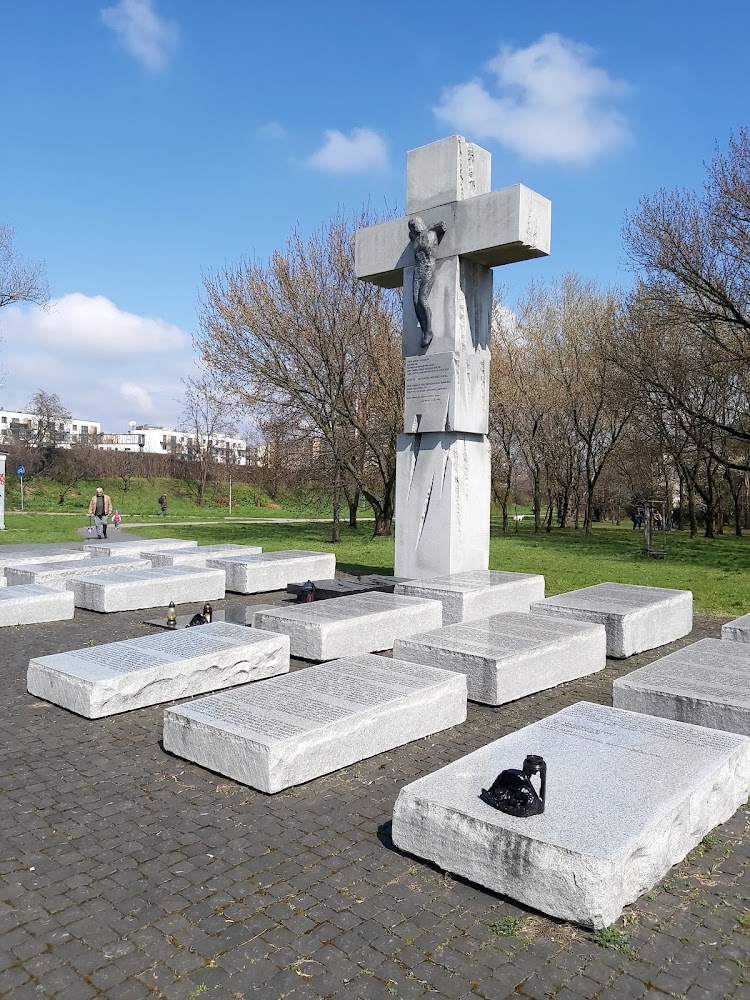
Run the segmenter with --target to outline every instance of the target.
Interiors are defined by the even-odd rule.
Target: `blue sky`
[[[6,0],[0,7],[0,91],[6,112],[0,159],[0,222],[15,227],[17,250],[45,263],[53,302],[49,312],[6,308],[0,315],[4,379],[0,405],[18,409],[38,386],[57,392],[77,416],[102,420],[107,430],[126,429],[127,422],[175,422],[182,380],[193,368],[192,340],[203,275],[247,255],[266,258],[296,226],[309,233],[339,209],[404,207],[405,150],[459,131],[493,153],[493,188],[523,182],[553,200],[552,256],[495,271],[512,303],[532,278],[550,279],[571,268],[603,284],[628,282],[620,241],[623,216],[642,196],[663,187],[699,187],[717,144],[724,148],[730,131],[748,124],[747,45],[750,23],[748,4],[644,3],[485,2],[268,4],[239,0]]]

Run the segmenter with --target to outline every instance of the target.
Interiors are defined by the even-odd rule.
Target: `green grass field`
[[[544,574],[549,595],[600,582],[610,581],[693,590],[696,611],[730,617],[750,612],[750,535],[738,538],[732,532],[708,541],[701,537],[691,540],[684,531],[667,534],[667,557],[661,561],[641,557],[642,533],[633,531],[629,522],[621,525],[596,524],[591,538],[572,529],[534,536],[532,523],[526,520],[517,533],[502,534],[498,522],[492,525],[490,568]],[[335,550],[339,568],[345,572],[393,572],[394,539],[372,539],[371,524],[363,523],[357,531],[342,526],[342,542],[334,547],[329,541],[328,523],[285,524],[239,523],[227,520],[227,508],[201,509],[183,499],[170,506],[170,516],[154,527],[140,523],[155,518],[154,506],[140,514],[130,514],[123,503],[124,522],[145,537],[173,536],[198,539],[199,544],[234,542],[258,545],[269,551],[289,548]],[[91,491],[85,487],[75,513],[8,513],[0,544],[80,540],[79,529],[87,523],[86,504]],[[232,512],[239,517],[322,517],[328,512],[313,503],[286,503],[278,508],[247,506]],[[150,486],[153,498],[140,491],[144,504],[158,498],[158,482]],[[209,520],[208,524],[188,525],[184,521]]]

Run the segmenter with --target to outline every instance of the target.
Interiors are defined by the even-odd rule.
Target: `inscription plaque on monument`
[[[198,700],[164,711],[164,747],[170,752],[270,794],[463,722],[466,717],[466,693],[464,677],[428,667],[366,654],[314,666],[246,688]]]
[[[462,431],[477,434],[486,434],[488,429],[488,407],[487,403],[489,352],[482,351],[464,355],[458,353],[432,354],[421,357],[407,357],[405,364],[404,432],[411,433]]]
[[[549,915],[599,929],[616,921],[625,905],[635,901],[687,855],[713,827],[727,820],[747,799],[750,788],[750,741],[747,737],[581,702],[509,735],[401,789],[395,806],[391,836],[399,848]],[[502,770],[513,766],[529,752],[542,756],[549,766],[545,813],[523,819],[498,812],[480,800],[476,788],[486,788]]]

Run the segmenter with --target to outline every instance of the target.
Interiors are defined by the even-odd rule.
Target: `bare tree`
[[[718,152],[709,166],[703,192],[662,190],[642,200],[636,212],[626,219],[623,233],[627,252],[643,278],[632,300],[639,313],[639,336],[663,341],[676,329],[695,369],[699,369],[703,380],[733,384],[733,399],[714,413],[696,411],[689,381],[661,380],[663,365],[652,371],[642,367],[639,376],[678,409],[744,442],[750,441],[750,384],[747,361],[750,356],[750,135],[744,129],[730,138],[726,155]],[[740,457],[735,468],[748,469],[747,463]]]
[[[353,223],[337,216],[307,241],[296,231],[288,240],[285,252],[275,252],[268,265],[244,262],[218,276],[207,278],[199,344],[203,358],[224,388],[249,409],[277,418],[282,415],[325,443],[326,453],[319,452],[321,459],[330,460],[330,479],[335,513],[333,539],[338,538],[338,509],[345,488],[357,487],[376,513],[375,534],[390,534],[394,511],[396,436],[400,429],[403,399],[403,375],[397,301],[393,293],[357,280],[354,270],[353,236],[357,225],[368,224],[364,217]]]
[[[23,260],[14,248],[14,229],[6,225],[0,225],[0,308],[17,303],[25,302],[43,305],[47,302],[49,293],[43,263],[28,263]]]
[[[26,410],[35,417],[37,422],[32,435],[32,443],[38,447],[44,444],[56,446],[64,441],[66,432],[64,426],[65,421],[71,420],[71,413],[64,405],[58,395],[39,388],[35,392],[26,405]]]
[[[200,378],[183,380],[185,387],[180,423],[190,434],[184,459],[185,471],[196,470],[195,480],[196,488],[196,503],[202,506],[210,473],[216,461],[217,435],[232,433],[235,428],[231,418],[233,401],[208,374]]]

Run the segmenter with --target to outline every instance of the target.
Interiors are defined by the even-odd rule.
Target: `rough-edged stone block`
[[[750,739],[741,736],[582,702],[509,735],[401,789],[395,806],[391,836],[399,848],[546,914],[598,929],[617,920],[624,906],[635,901],[687,855],[711,829],[727,820],[747,799],[750,788]],[[542,815],[520,818],[503,813],[482,802],[478,795],[506,768],[519,768],[527,754],[540,754],[548,765],[546,810]]]
[[[309,579],[334,577],[336,560],[334,554],[300,550],[286,550],[256,555],[245,555],[209,558],[208,567],[217,567],[226,571],[226,587],[228,591],[244,594],[260,593],[285,589],[290,582],[305,581]]]
[[[1,557],[3,571],[13,568],[22,567],[43,562],[47,564],[68,564],[73,565],[80,563],[91,562],[91,551],[53,552],[49,553],[38,551],[34,553],[26,553]]]
[[[604,626],[571,621],[553,620],[518,612],[509,612],[481,620],[449,625],[430,633],[396,639],[393,650],[394,657],[466,674],[469,699],[491,705],[503,704],[601,670],[606,667],[606,636]]]
[[[614,707],[750,736],[750,649],[745,644],[710,638],[706,638],[683,648],[615,680],[613,686]]]
[[[134,554],[132,557],[113,557],[109,559],[86,559],[73,563],[31,563],[16,567],[7,567],[6,577],[10,585],[36,584],[57,589],[72,589],[72,581],[79,577],[110,573],[115,574],[152,568],[150,563]]]
[[[262,553],[262,547],[236,544],[217,544],[213,545],[200,546],[196,549],[184,550],[175,549],[162,551],[152,550],[143,550],[142,555],[149,560],[154,567],[165,566],[191,566],[206,567],[208,558],[216,558],[225,555],[256,555]]]
[[[288,606],[257,613],[253,619],[253,626],[290,635],[292,656],[315,661],[330,660],[344,656],[390,649],[397,638],[431,630],[440,626],[442,613],[439,601],[372,592],[336,598],[328,601]]]
[[[211,569],[172,567],[161,567],[135,572],[116,574],[104,574],[88,577],[77,577],[73,582],[76,606],[105,613],[167,606],[171,600],[176,604],[216,600],[224,597],[224,574],[222,570]]]
[[[607,655],[616,658],[623,658],[669,643],[690,633],[692,626],[692,593],[688,591],[613,583],[608,582],[557,595],[531,605],[530,612],[604,624],[607,632]]]
[[[30,584],[18,586],[6,586],[0,589],[0,627],[66,620],[74,618],[74,599],[71,591],[54,589],[43,586]]]
[[[398,513],[396,528],[395,575],[412,579],[424,579],[471,570],[487,570],[489,554],[490,445],[484,436],[450,433],[398,435],[396,506]]]
[[[178,549],[197,549],[197,541],[172,538],[161,538],[159,539],[130,539],[122,541],[112,542],[108,540],[93,541],[86,544],[85,551],[89,551],[93,557],[103,556],[107,557],[128,552],[132,553]]]
[[[746,614],[723,625],[721,631],[721,636],[722,640],[748,643],[750,640],[750,614]]]
[[[198,700],[165,710],[163,739],[165,750],[250,786],[271,794],[461,723],[466,719],[466,680],[460,675],[369,654],[326,663],[244,688]]]
[[[478,570],[452,574],[442,577],[409,581],[396,585],[394,593],[427,598],[439,599],[442,603],[444,625],[475,620],[510,611],[529,612],[530,603],[544,599],[544,577],[539,575],[515,573],[500,571]]]
[[[289,644],[286,637],[223,623],[212,623],[180,632],[171,631],[99,646],[34,658],[29,662],[26,685],[30,693],[88,718],[97,718],[176,699],[243,684],[287,672],[289,668]]]

